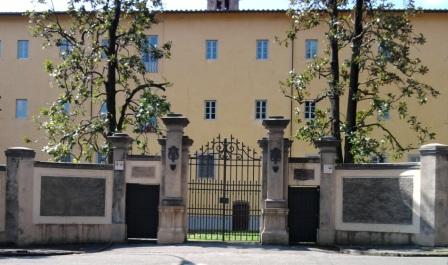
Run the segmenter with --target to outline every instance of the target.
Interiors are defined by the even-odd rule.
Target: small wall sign
[[[124,161],[120,160],[118,160],[114,162],[114,170],[121,171],[125,170],[124,169]]]
[[[323,167],[324,174],[329,174],[333,173],[334,169],[334,165],[332,164],[324,164]]]

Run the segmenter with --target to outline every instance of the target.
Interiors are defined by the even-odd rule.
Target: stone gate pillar
[[[13,147],[6,150],[5,153],[7,160],[6,190],[5,213],[5,223],[6,243],[10,243],[18,245],[25,245],[32,241],[32,234],[29,229],[32,225],[33,199],[33,178],[35,151],[31,149],[22,147]]]
[[[337,156],[337,148],[340,142],[335,137],[329,136],[321,138],[321,141],[316,142],[316,145],[319,149],[321,164],[320,189],[319,223],[318,238],[317,240],[320,245],[333,245],[335,241],[335,201],[336,197],[335,194],[336,190],[335,163]]]
[[[183,243],[186,239],[186,235],[187,229],[186,224],[186,193],[185,189],[187,177],[186,175],[188,171],[185,167],[189,167],[185,160],[188,160],[188,146],[192,144],[192,141],[184,137],[184,129],[189,123],[188,119],[179,114],[170,114],[162,118],[167,130],[165,141],[161,141],[162,149],[162,167],[161,198],[159,208],[159,214],[158,243],[163,244]]]
[[[289,236],[287,226],[287,217],[288,213],[287,198],[287,170],[285,167],[286,154],[289,147],[289,141],[285,141],[284,136],[284,131],[290,121],[282,117],[271,117],[263,121],[263,126],[268,130],[267,147],[262,148],[266,150],[263,154],[267,159],[263,158],[263,166],[267,167],[263,171],[266,175],[266,182],[265,199],[262,205],[262,221],[261,240],[262,244],[289,244]],[[265,139],[264,145],[267,144]]]
[[[113,153],[113,159],[114,173],[113,184],[112,207],[112,223],[125,225],[126,222],[125,217],[125,201],[126,195],[125,166],[125,162],[129,151],[130,145],[133,139],[124,133],[115,133],[107,138],[111,146]]]
[[[417,237],[417,243],[426,246],[444,246],[448,245],[448,156],[448,146],[440,144],[428,144],[420,148],[421,165],[420,190],[420,233]]]

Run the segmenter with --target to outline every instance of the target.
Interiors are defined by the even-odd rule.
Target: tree
[[[43,149],[58,161],[71,154],[77,160],[83,159],[91,161],[95,152],[108,153],[106,137],[114,133],[132,130],[137,135],[136,142],[143,152],[148,148],[147,133],[154,132],[156,118],[168,112],[169,104],[159,91],[164,91],[170,83],[166,82],[156,82],[149,77],[148,69],[157,65],[157,59],[169,57],[170,43],[166,43],[159,48],[146,34],[156,21],[157,9],[161,4],[161,0],[67,0],[67,12],[57,12],[52,8],[45,12],[33,12],[29,13],[32,32],[34,36],[43,39],[45,48],[56,46],[60,51],[61,58],[56,61],[47,61],[44,66],[51,78],[54,86],[61,91],[60,97],[47,108],[42,111],[38,120],[41,128],[45,131],[48,143]],[[100,112],[93,111],[93,105],[102,106]],[[39,1],[46,4],[45,0]]]
[[[421,105],[427,103],[429,97],[436,97],[439,93],[436,89],[419,81],[420,77],[429,71],[428,67],[424,66],[419,58],[412,55],[412,48],[426,43],[423,34],[414,32],[411,18],[417,13],[412,0],[405,10],[397,11],[389,0],[292,0],[288,14],[293,18],[293,25],[284,43],[296,38],[299,32],[325,26],[327,46],[322,55],[315,57],[301,73],[291,71],[288,80],[283,83],[285,94],[300,105],[310,99],[316,103],[328,101],[329,109],[324,110],[318,109],[313,120],[303,121],[298,117],[299,126],[297,138],[313,143],[325,135],[330,135],[343,140],[344,149],[341,142],[338,148],[338,162],[366,162],[373,154],[380,156],[385,152],[392,152],[396,158],[430,139],[434,139],[435,135],[409,110],[408,105],[414,101]],[[417,144],[404,144],[388,126],[382,117],[389,115],[393,112],[397,113],[400,121],[414,131],[418,140]],[[328,81],[328,87],[315,95],[310,93],[315,80],[323,78]],[[346,115],[341,114],[339,100],[347,94]],[[341,59],[341,52],[348,53],[349,57]],[[292,89],[292,95],[287,93],[285,89]]]

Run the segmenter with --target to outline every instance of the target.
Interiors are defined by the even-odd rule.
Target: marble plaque
[[[294,179],[297,180],[305,181],[308,180],[314,180],[314,169],[294,169]]]
[[[132,169],[131,173],[132,177],[141,178],[155,178],[156,176],[155,171],[156,173],[155,167],[153,166],[146,167],[142,166],[133,166]]]
[[[42,176],[41,181],[41,192],[40,215],[43,216],[105,216],[105,204],[106,180],[102,178],[93,178]]]
[[[396,224],[405,225],[412,225],[413,201],[413,178],[400,178],[396,177],[392,178],[350,178],[343,178],[343,222],[350,223]]]

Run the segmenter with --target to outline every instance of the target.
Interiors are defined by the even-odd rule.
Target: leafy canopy
[[[293,21],[293,26],[287,34],[286,45],[288,41],[299,37],[301,32],[323,27],[325,31],[325,43],[323,52],[317,54],[301,72],[291,71],[287,80],[283,82],[284,94],[297,102],[299,106],[296,111],[299,127],[296,137],[311,143],[320,140],[322,136],[331,135],[345,142],[344,157],[339,157],[339,161],[350,162],[366,162],[374,155],[383,155],[388,152],[399,158],[405,151],[414,149],[429,139],[434,139],[435,134],[419,120],[415,113],[411,113],[410,104],[421,106],[427,103],[430,97],[436,97],[439,93],[436,89],[420,81],[422,76],[428,73],[429,69],[416,55],[416,47],[423,45],[426,41],[422,33],[415,33],[411,20],[418,12],[411,1],[404,11],[396,12],[391,0],[292,0],[288,13]],[[326,105],[331,107],[318,109],[314,119],[304,120],[300,118],[301,108],[306,100],[314,101],[319,106]],[[390,128],[391,122],[386,121],[389,116],[393,117],[393,123],[409,129],[415,133],[416,141],[404,144],[403,140],[409,142],[410,139],[399,139],[397,132]],[[329,85],[316,93],[315,86],[318,79],[325,79]],[[347,112],[340,111],[339,102],[340,97],[346,97]],[[336,124],[340,132],[333,130],[332,124]]]
[[[56,47],[61,52],[58,59],[45,61],[45,68],[51,77],[52,85],[62,93],[48,108],[43,109],[38,119],[40,128],[45,131],[48,142],[43,150],[58,161],[71,154],[76,160],[84,159],[90,161],[94,159],[93,154],[99,151],[104,154],[108,153],[106,137],[116,132],[131,131],[137,135],[136,142],[143,153],[148,151],[148,133],[158,132],[157,117],[169,112],[169,104],[160,92],[165,90],[169,83],[165,81],[160,82],[153,80],[148,71],[148,61],[156,67],[159,59],[170,57],[170,42],[159,47],[154,43],[150,42],[147,34],[156,20],[161,1],[157,0],[72,0],[67,2],[68,8],[67,12],[56,12],[53,7],[44,12],[31,12],[29,16],[33,35],[43,40],[43,48]],[[146,58],[146,66],[142,59]],[[40,0],[43,4],[47,1]]]

